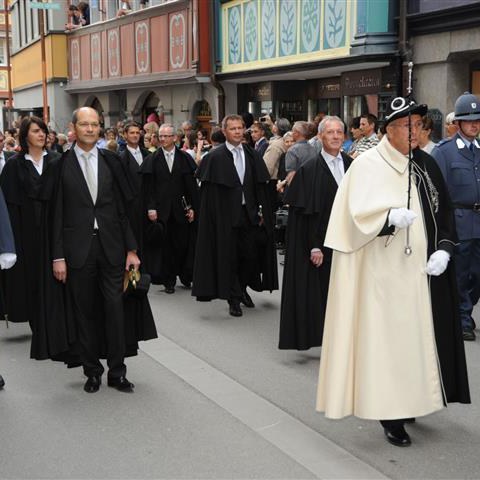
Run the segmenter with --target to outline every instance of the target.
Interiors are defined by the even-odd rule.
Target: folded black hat
[[[402,97],[396,97],[390,102],[388,107],[384,125],[386,126],[393,121],[397,119],[405,117],[409,115],[417,114],[421,116],[427,115],[428,107],[426,104],[417,104],[413,99],[409,99]]]

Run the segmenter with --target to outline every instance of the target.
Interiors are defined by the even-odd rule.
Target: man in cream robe
[[[428,107],[401,99],[386,119],[387,134],[378,145],[357,158],[345,176],[335,199],[324,245],[334,249],[320,366],[317,406],[329,418],[337,419],[350,415],[382,421],[388,441],[396,446],[408,446],[411,442],[404,428],[405,421],[440,410],[447,401],[470,402],[461,330],[457,327],[458,305],[453,269],[448,266],[456,239],[452,209],[441,174],[432,158],[417,148],[417,134],[422,125],[421,118]],[[412,178],[409,209],[407,203],[409,167],[408,126],[411,122]]]

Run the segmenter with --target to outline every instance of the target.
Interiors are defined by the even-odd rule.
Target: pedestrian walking
[[[71,300],[77,336],[76,345],[87,381],[84,386],[85,392],[92,393],[99,391],[104,368],[99,358],[107,356],[108,372],[108,385],[122,391],[132,391],[134,386],[126,377],[125,356],[137,354],[136,340],[156,337],[156,331],[149,308],[135,311],[140,317],[132,318],[124,313],[123,295],[124,273],[132,267],[137,271],[141,262],[136,253],[137,245],[126,211],[126,205],[135,198],[124,163],[113,152],[98,149],[96,145],[99,137],[100,125],[98,113],[90,107],[82,107],[73,112],[71,128],[75,132],[76,144],[62,156],[62,168],[55,199],[55,213],[53,221],[53,240],[52,244],[53,272],[58,281],[64,283]]]
[[[334,250],[321,356],[316,410],[324,412],[327,418],[338,419],[349,415],[381,421],[388,442],[396,446],[408,446],[412,442],[404,427],[406,422],[442,409],[447,402],[470,403],[464,348],[459,320],[454,269],[450,260],[457,239],[452,208],[441,172],[433,159],[418,148],[418,136],[427,107],[399,97],[392,102],[386,120],[386,133],[379,144],[359,156],[352,164],[341,184],[333,205],[324,245]]]
[[[322,148],[320,155],[316,159],[305,162],[298,170],[290,185],[284,198],[284,202],[289,205],[286,238],[286,250],[281,302],[279,348],[302,350],[321,345],[331,263],[332,251],[324,246],[325,236],[332,206],[338,186],[352,159],[341,151],[344,138],[344,124],[340,118],[332,116],[325,116],[318,126]]]
[[[243,142],[245,130],[245,123],[240,115],[227,115],[221,124],[227,141],[211,151],[202,161],[197,176],[201,183],[201,202],[199,216],[199,226],[195,260],[192,293],[199,300],[207,301],[218,298],[228,300],[230,316],[239,316],[243,314],[240,303],[251,309],[254,304],[247,291],[247,286],[256,291],[273,290],[278,288],[276,256],[273,234],[273,218],[268,187],[270,176],[264,162],[254,150]]]

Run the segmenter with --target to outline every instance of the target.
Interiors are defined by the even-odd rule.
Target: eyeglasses
[[[81,128],[86,128],[90,127],[95,128],[97,128],[101,125],[97,122],[78,122],[77,125]]]
[[[175,135],[171,134],[169,135],[158,135],[159,138],[173,137]]]
[[[423,127],[423,123],[420,121],[418,122],[412,123],[411,126],[412,129],[420,129]],[[391,126],[395,127],[404,128],[409,128],[409,124],[407,123],[405,124],[392,124]]]

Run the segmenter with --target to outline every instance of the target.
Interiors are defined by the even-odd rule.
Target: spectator
[[[67,133],[67,143],[65,146],[64,151],[65,151],[69,150],[75,141],[75,135],[73,131],[69,130]]]
[[[65,151],[65,148],[64,148],[67,143],[67,137],[65,134],[59,133],[57,136],[58,145],[62,148],[62,152]]]
[[[268,128],[266,124],[261,122],[255,122],[250,129],[251,137],[254,144],[254,148],[263,159],[264,154],[266,151],[269,145],[267,138],[267,130]]]
[[[211,136],[212,148],[214,148],[224,143],[225,143],[226,139],[221,129],[216,129],[212,131]]]
[[[124,16],[132,12],[132,7],[130,1],[131,0],[121,0],[120,3],[119,9],[116,16],[119,17]]]
[[[114,140],[108,140],[107,142],[106,140],[105,146],[100,148],[105,148],[113,152],[117,153],[118,151],[118,145],[116,141]]]
[[[145,133],[144,137],[143,139],[145,148],[150,152],[153,153],[156,149],[152,144],[151,139],[152,141],[152,133]]]
[[[360,129],[362,133],[363,137],[358,143],[355,150],[352,154],[352,158],[356,158],[362,153],[379,144],[379,140],[376,134],[377,128],[377,117],[372,114],[365,114],[361,116],[360,123]]]
[[[286,179],[288,185],[291,181],[295,173],[302,164],[311,159],[316,159],[318,155],[314,147],[311,146],[307,141],[310,130],[308,122],[302,121],[298,121],[294,123],[292,130],[292,135],[295,143],[288,151],[285,159],[285,163],[287,175]]]
[[[70,5],[68,8],[67,19],[67,23],[65,24],[65,28],[68,32],[69,31],[80,28],[82,26],[81,17],[81,13],[77,6],[75,5]]]
[[[17,149],[17,145],[14,137],[8,137],[5,139],[4,146],[4,151],[9,152],[15,152]]]
[[[436,145],[431,139],[431,135],[433,128],[433,122],[431,118],[427,116],[422,116],[422,128],[418,136],[418,143],[420,148],[424,151],[430,154]]]
[[[445,127],[446,137],[447,139],[451,138],[456,135],[459,129],[458,125],[455,120],[455,112],[450,112],[450,113],[446,115],[445,122]]]
[[[89,6],[88,2],[82,1],[80,1],[77,6],[78,9],[80,13],[80,22],[82,26],[85,26],[90,24],[90,13]]]
[[[359,116],[353,118],[350,124],[350,131],[353,142],[348,151],[348,154],[352,155],[355,151],[359,141],[363,137],[362,133],[360,129],[360,121],[361,117]]]

